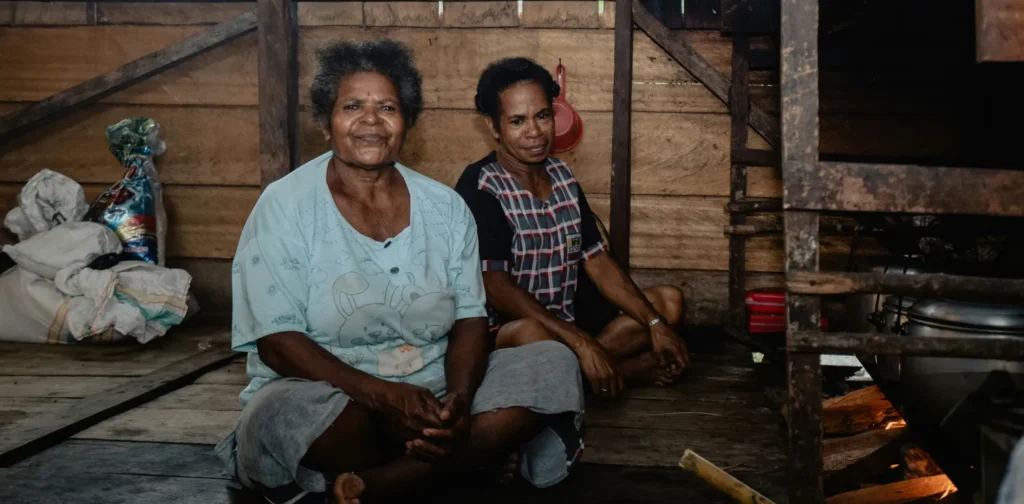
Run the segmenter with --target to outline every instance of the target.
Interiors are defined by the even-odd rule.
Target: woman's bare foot
[[[336,480],[334,487],[334,493],[337,504],[360,504],[359,497],[365,489],[365,484],[359,476],[350,473],[340,475]]]
[[[651,386],[660,387],[666,387],[672,385],[678,378],[682,371],[659,365],[651,352],[647,352],[638,356],[624,360],[619,365],[619,371],[627,385],[632,386],[647,387]]]
[[[511,483],[514,479],[519,467],[519,454],[516,452],[511,452],[504,460],[500,461],[497,469],[496,482],[501,485],[506,485]]]

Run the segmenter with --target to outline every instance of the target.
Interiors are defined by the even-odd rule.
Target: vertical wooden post
[[[292,0],[258,0],[257,12],[258,24],[258,52],[260,155],[261,184],[263,188],[287,174],[298,165],[298,83],[296,11],[296,3]]]
[[[631,177],[630,173],[631,151],[631,110],[632,88],[633,38],[633,5],[631,1],[617,1],[616,5],[615,30],[613,108],[612,166],[611,173],[610,230],[611,250],[615,259],[625,271],[629,272],[630,250]]]
[[[785,208],[803,178],[817,169],[819,152],[818,33],[818,0],[783,0],[781,19],[781,56],[782,160]],[[790,352],[788,356],[789,398],[789,475],[791,504],[823,503],[822,458],[822,412],[820,356],[815,353],[800,353]],[[801,271],[818,271],[819,217],[817,213],[786,210],[785,217],[786,274]],[[820,299],[816,296],[787,294],[787,340],[797,331],[820,331]]]
[[[736,34],[733,39],[732,70],[730,93],[731,135],[731,157],[737,152],[746,149],[748,137],[747,123],[749,112],[749,60],[750,40],[748,35]],[[730,322],[735,330],[745,331],[745,256],[746,236],[735,234],[729,236],[729,292]],[[730,199],[734,202],[745,198],[747,189],[747,164],[731,160]],[[746,214],[742,212],[730,212],[730,225],[741,225],[746,223]]]

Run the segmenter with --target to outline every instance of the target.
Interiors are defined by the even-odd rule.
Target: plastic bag
[[[31,178],[20,192],[18,198],[18,206],[10,210],[5,217],[4,224],[8,229],[17,235],[19,240],[24,241],[39,233],[66,222],[80,221],[88,208],[82,187],[74,180],[60,173],[47,169],[43,169]]]
[[[160,126],[152,119],[141,116],[125,119],[106,128],[106,136],[111,152],[127,170],[123,178],[108,189],[93,202],[83,219],[104,224],[117,234],[123,246],[122,260],[138,260],[161,266],[165,265],[166,241],[166,214],[162,199],[162,190],[152,158],[165,152],[165,143],[159,138]]]

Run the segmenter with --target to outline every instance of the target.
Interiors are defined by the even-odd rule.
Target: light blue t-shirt
[[[465,203],[453,189],[403,166],[396,165],[410,192],[410,225],[394,237],[380,243],[356,231],[339,212],[325,182],[331,151],[309,162],[266,188],[245,223],[232,267],[233,310],[232,348],[248,353],[247,372],[252,379],[240,396],[243,406],[258,388],[279,376],[258,358],[256,341],[266,335],[288,331],[302,332],[342,361],[362,371],[384,379],[423,385],[443,377],[448,334],[457,319],[486,316],[475,220]]]

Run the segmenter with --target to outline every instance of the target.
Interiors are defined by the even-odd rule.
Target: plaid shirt
[[[588,260],[606,249],[583,191],[568,166],[560,160],[549,157],[544,164],[552,184],[552,195],[543,202],[521,186],[497,161],[494,152],[466,168],[455,189],[466,201],[477,222],[483,271],[507,271],[519,286],[534,296],[539,303],[567,322],[575,322],[573,301],[579,273],[580,259]],[[491,323],[501,323],[491,308]]]

